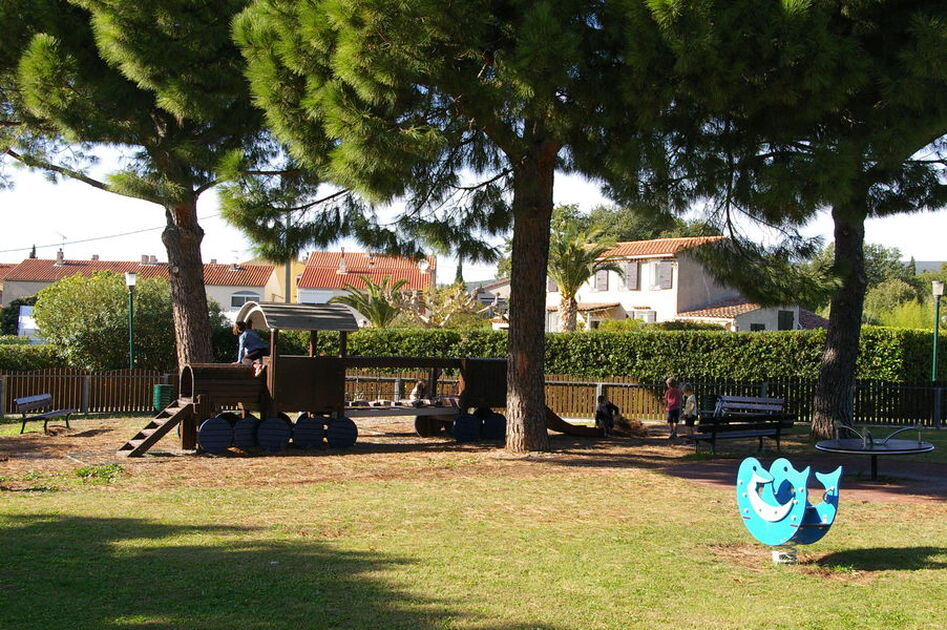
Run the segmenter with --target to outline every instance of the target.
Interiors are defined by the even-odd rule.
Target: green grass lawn
[[[185,482],[148,490],[141,468],[115,475],[61,475],[35,480],[35,491],[0,492],[0,526],[5,537],[0,555],[0,628],[173,628],[204,629],[411,628],[544,629],[631,628],[942,628],[947,604],[947,506],[937,501],[913,504],[842,501],[839,520],[823,541],[803,550],[799,566],[774,566],[765,547],[754,543],[738,518],[732,493],[638,467],[571,467],[554,457],[479,472],[466,470],[466,461],[481,455],[458,451],[457,476],[431,474],[413,459],[400,477],[298,484],[263,474],[247,481],[248,488],[202,486]],[[216,467],[222,472],[247,460],[187,458],[159,465]],[[344,455],[297,458],[300,475],[314,476]]]

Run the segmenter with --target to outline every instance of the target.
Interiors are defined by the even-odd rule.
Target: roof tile
[[[35,282],[53,282],[72,275],[90,276],[94,273],[106,271],[121,274],[133,271],[143,278],[158,277],[168,278],[168,263],[146,264],[130,261],[72,260],[65,260],[58,264],[56,260],[35,259],[27,258],[8,272],[4,280]],[[243,264],[236,266],[224,264],[204,264],[204,281],[206,285],[217,286],[264,286],[271,274],[273,267],[269,265],[251,265]]]
[[[669,238],[635,241],[618,242],[614,247],[603,254],[601,258],[637,258],[668,257],[673,256],[683,251],[709,243],[723,240],[724,236],[705,236],[703,237],[689,237]]]
[[[710,318],[731,319],[738,316],[762,308],[759,304],[752,303],[743,297],[735,297],[715,303],[704,306],[698,309],[678,313],[677,317],[698,318]]]
[[[407,280],[404,290],[423,290],[432,286],[436,270],[436,257],[427,257],[428,269],[423,273],[418,267],[418,263],[408,258],[362,253],[344,253],[344,274],[340,272],[344,252],[313,252],[310,256],[305,270],[299,281],[299,289],[344,289],[347,283],[358,289],[364,288],[365,284],[359,276],[367,276],[374,282],[379,283],[386,277],[390,277],[392,281]]]

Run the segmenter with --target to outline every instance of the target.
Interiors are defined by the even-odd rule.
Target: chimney
[[[157,256],[155,255],[150,255],[149,260],[150,264],[155,265],[157,264]]]
[[[56,261],[53,266],[62,266],[65,264],[64,259],[64,253],[61,247],[57,252],[56,257]]]
[[[336,271],[337,274],[343,275],[348,273],[345,259],[344,248],[341,251],[341,256],[338,268]]]
[[[94,254],[92,255],[91,256],[91,260],[94,261],[99,261],[99,256],[98,254]]]
[[[145,265],[149,264],[149,257],[147,254],[143,254],[142,256],[141,254],[141,265]]]
[[[210,260],[210,264],[217,264],[217,259],[213,258]]]

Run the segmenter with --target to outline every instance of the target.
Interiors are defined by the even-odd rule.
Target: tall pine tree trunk
[[[197,220],[196,196],[175,205],[166,207],[167,225],[161,237],[168,254],[173,319],[179,368],[188,363],[207,362],[212,361],[211,329],[204,283],[203,266],[200,248],[204,233]]]
[[[864,224],[866,213],[863,207],[856,203],[851,206],[833,208],[835,248],[834,269],[841,279],[841,285],[832,299],[826,343],[813,402],[813,418],[810,435],[815,439],[828,439],[833,437],[835,422],[851,423],[853,419],[853,392],[859,346],[863,305],[867,285],[864,255]]]
[[[545,422],[544,372],[546,276],[553,204],[553,187],[556,147],[547,142],[543,142],[514,166],[514,192],[513,201],[514,223],[511,265],[510,325],[508,343],[507,448],[514,452],[523,452],[549,450],[549,441]]]
[[[577,303],[574,295],[567,296],[563,295],[559,307],[559,328],[561,332],[571,332],[576,330],[577,320]]]

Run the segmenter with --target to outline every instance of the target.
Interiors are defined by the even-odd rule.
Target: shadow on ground
[[[225,526],[178,526],[127,518],[77,518],[49,515],[2,519],[5,541],[0,560],[0,587],[4,592],[0,616],[1,628],[87,628],[146,627],[154,629],[186,628],[196,630],[308,628],[400,628],[421,630],[451,626],[451,620],[462,620],[488,630],[519,630],[520,625],[491,625],[489,620],[459,610],[456,604],[405,591],[386,580],[385,572],[409,565],[410,560],[372,552],[340,551],[318,542],[258,540],[254,529]]]
[[[842,567],[860,571],[916,570],[929,569],[947,569],[947,548],[926,546],[924,547],[892,548],[872,548],[842,551],[826,555],[814,562],[819,565],[825,567]]]

